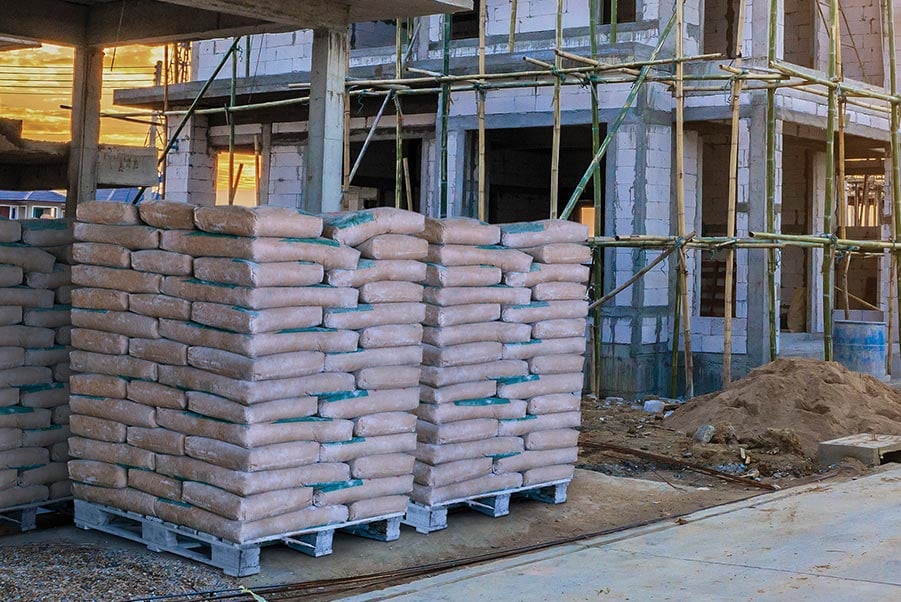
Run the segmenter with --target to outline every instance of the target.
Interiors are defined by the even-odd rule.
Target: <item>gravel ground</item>
[[[63,542],[59,543],[41,543],[16,546],[0,546],[0,600],[7,602],[69,602],[94,601],[111,602],[160,595],[182,594],[238,587],[236,581],[209,567],[170,556],[138,551],[107,549],[97,546]]]

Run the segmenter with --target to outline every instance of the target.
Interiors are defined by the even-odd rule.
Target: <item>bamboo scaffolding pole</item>
[[[852,294],[842,287],[836,286],[836,290],[848,295],[852,299],[856,301],[862,305],[867,309],[874,311],[881,311],[880,308],[853,294]]]
[[[440,140],[439,145],[440,156],[439,160],[440,170],[439,195],[439,217],[448,217],[448,122],[450,111],[450,86],[446,83],[442,83],[440,99],[440,107],[441,117],[439,133]],[[452,26],[452,14],[446,14],[443,18],[443,30],[442,43],[443,73],[445,77],[450,75],[450,57]]]
[[[771,63],[771,68],[779,72],[817,84],[834,90],[840,88],[844,95],[875,99],[892,104],[901,104],[901,98],[895,93],[887,93],[851,83],[841,82],[833,79],[834,76],[828,77],[818,76],[816,73],[796,68],[774,59]]]
[[[408,211],[413,211],[413,201],[411,179],[408,158],[404,156],[403,161],[403,166],[405,187],[407,208]]]
[[[515,42],[516,28],[518,16],[518,0],[511,0],[511,12],[509,28],[508,47],[508,52],[512,54],[515,48]]]
[[[389,94],[384,100],[377,114],[376,115],[364,141],[360,151],[351,169],[347,179],[347,185],[349,189],[354,177],[361,164],[365,154],[378,126],[378,124],[387,106],[394,96],[393,94]]]
[[[734,237],[736,233],[736,218],[738,199],[738,163],[739,153],[741,96],[743,80],[737,78],[732,85],[732,98],[730,158],[728,179],[727,237]],[[726,269],[724,287],[724,322],[722,382],[723,388],[732,382],[732,322],[734,306],[735,249],[733,245],[726,248]],[[738,14],[736,19],[735,62],[735,68],[740,70],[742,63],[745,15],[745,0],[739,0]]]
[[[766,104],[766,174],[765,197],[765,226],[769,232],[775,232],[776,172],[776,110],[775,106],[776,88],[767,89]],[[778,349],[778,338],[776,281],[777,259],[776,249],[769,249],[767,253],[767,284],[765,309],[768,326],[769,360],[776,360]],[[779,0],[770,0],[768,27],[768,62],[771,66],[776,59],[777,41],[777,32]]]
[[[618,27],[618,0],[610,0],[610,41],[613,45],[617,43],[618,33],[617,31]]]
[[[835,206],[835,179],[836,175],[835,146],[837,103],[837,85],[829,86],[826,132],[826,176],[824,200],[824,230],[828,235],[833,235]],[[824,249],[823,262],[822,302],[824,326],[824,361],[832,361],[833,355],[834,265],[834,247],[830,244]],[[837,47],[840,43],[840,37],[838,33],[838,0],[830,0],[830,18],[829,22],[831,33],[829,52],[829,80],[834,81],[837,76]]]
[[[558,218],[559,184],[559,163],[561,140],[561,82],[558,76],[554,82],[553,97],[553,119],[550,186],[550,219]],[[563,15],[564,5],[563,0],[557,0],[555,27],[555,49],[562,49],[563,41]],[[562,69],[562,60],[559,55],[555,55],[554,71]]]
[[[592,390],[596,396],[600,396],[601,382],[601,374],[600,365],[602,354],[602,332],[601,325],[602,313],[599,306],[593,311],[592,332]],[[598,94],[598,86],[595,75],[589,74],[591,98],[591,115],[592,155],[597,154],[600,144],[600,128]],[[593,236],[599,236],[603,234],[602,178],[599,170],[593,177],[592,184],[594,219]],[[592,274],[592,290],[595,302],[601,293],[603,286],[603,249],[597,248],[593,251]],[[599,13],[598,0],[589,0],[589,20],[590,50],[591,59],[596,61],[598,54],[597,25]]]
[[[891,177],[892,195],[893,233],[895,244],[901,249],[901,202],[901,148],[901,140],[899,140],[899,129],[901,118],[899,104],[893,104],[891,118]],[[889,67],[889,89],[892,95],[897,95],[898,89],[894,11],[894,5],[893,0],[883,0],[884,6],[884,27],[888,41]],[[898,323],[901,327],[901,254],[896,251],[894,264],[895,270],[896,300],[898,306],[899,316]]]
[[[261,152],[260,135],[254,135],[254,175],[255,189],[256,205],[259,206],[262,204],[262,192],[261,183],[262,169]]]
[[[169,107],[169,91],[170,73],[169,44],[164,44],[163,92],[163,127],[167,138],[169,134],[169,123],[170,121],[168,113]],[[167,175],[167,162],[163,161],[161,166],[160,197],[166,199]]]
[[[344,106],[343,127],[344,131],[343,148],[342,175],[342,191],[347,192],[350,186],[351,154],[351,145],[350,141],[351,127],[351,96],[345,93],[344,100]],[[348,36],[345,49],[345,69],[349,72],[350,56],[351,52],[350,43],[350,36]]]
[[[395,208],[401,208],[403,203],[403,124],[401,106],[399,98],[394,95],[395,113]],[[403,71],[403,44],[402,21],[398,17],[395,21],[395,75],[400,78]]]
[[[477,215],[479,220],[486,221],[487,217],[487,200],[486,196],[487,182],[486,155],[486,124],[485,120],[486,106],[486,97],[483,91],[477,89],[478,141],[477,177],[478,181],[477,204]],[[478,66],[480,78],[486,71],[486,50],[487,0],[482,0],[479,4],[479,33]]]
[[[847,197],[845,179],[845,104],[844,95],[840,95],[837,102],[838,120],[838,148],[836,189],[838,198],[839,238],[847,238]],[[850,294],[848,290],[848,274],[851,256],[850,254],[842,254],[840,265],[842,272],[842,285],[841,289],[844,308],[844,316],[846,320],[850,319]],[[841,36],[841,26],[840,21],[835,27],[838,38],[836,46],[836,65],[838,81],[844,81]],[[839,8],[843,17],[845,13]]]
[[[233,206],[237,190],[237,183],[235,183],[235,137],[236,133],[234,119],[232,115],[228,113],[229,132],[228,147],[228,167],[229,181],[230,185],[228,195],[228,204]],[[236,105],[237,67],[237,44],[233,44],[231,51],[231,72],[228,107]]]

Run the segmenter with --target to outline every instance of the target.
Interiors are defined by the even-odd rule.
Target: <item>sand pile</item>
[[[691,399],[665,422],[668,426],[691,433],[700,425],[715,424],[719,433],[734,429],[734,437],[744,444],[771,438],[774,429],[792,430],[796,435],[805,456],[815,457],[818,442],[858,433],[901,434],[901,394],[873,377],[850,371],[838,363],[806,359],[779,359],[753,371],[745,378],[731,384],[724,390]]]

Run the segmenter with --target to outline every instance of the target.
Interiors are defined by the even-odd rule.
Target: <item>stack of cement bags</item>
[[[63,220],[35,220],[11,221],[3,219],[0,223],[0,366],[0,509],[67,497],[71,493],[66,468],[68,428],[69,327],[71,224]]]
[[[505,323],[528,326],[532,332],[528,341],[504,344],[503,358],[528,361],[528,374],[498,379],[498,397],[520,399],[528,404],[525,417],[501,421],[498,435],[522,437],[525,452],[494,460],[494,471],[501,474],[511,472],[521,473],[523,487],[571,478],[578,453],[578,431],[574,428],[579,426],[587,314],[586,285],[589,277],[590,249],[584,243],[587,238],[587,226],[562,220],[545,221],[502,225],[502,244],[509,248],[516,248],[535,259],[529,271],[505,270],[504,282],[511,287],[528,287],[531,291],[531,303],[503,307],[501,319]]]
[[[322,219],[281,208],[193,207],[176,203],[146,202],[138,208],[87,203],[79,208],[73,282],[82,287],[73,292],[73,369],[82,373],[72,377],[72,430],[70,471],[76,498],[148,515],[240,543],[375,515],[388,488],[365,487],[365,478],[381,479],[381,464],[367,459],[378,451],[341,455],[339,443],[350,448],[357,442],[354,435],[380,429],[380,419],[368,419],[369,411],[331,400],[346,395],[358,400],[358,390],[385,375],[367,373],[369,355],[358,355],[361,333],[354,328],[322,327],[324,313],[357,309],[360,292],[356,287],[323,285],[324,271],[356,269],[360,251],[321,236]]]
[[[528,273],[532,264],[532,257],[523,252],[498,246],[501,235],[500,228],[464,218],[452,218],[443,220],[428,220],[422,237],[429,242],[425,295],[426,309],[423,340],[423,365],[417,429],[418,441],[412,499],[420,504],[429,505],[520,486],[523,478],[518,472],[496,473],[493,458],[517,455],[524,450],[522,437],[499,432],[500,422],[525,418],[528,404],[520,399],[498,397],[497,378],[526,378],[529,373],[528,363],[522,359],[504,359],[505,346],[531,340],[531,325],[501,321],[502,307],[526,305],[532,300],[529,287],[501,285],[504,272]]]

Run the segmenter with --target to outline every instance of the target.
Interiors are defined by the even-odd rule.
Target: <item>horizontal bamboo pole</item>
[[[897,104],[901,103],[901,96],[894,95],[863,87],[850,83],[835,81],[808,71],[794,68],[778,61],[771,62],[772,69],[802,79],[804,79],[831,88],[839,90],[845,95],[851,95],[870,98],[893,104]]]

